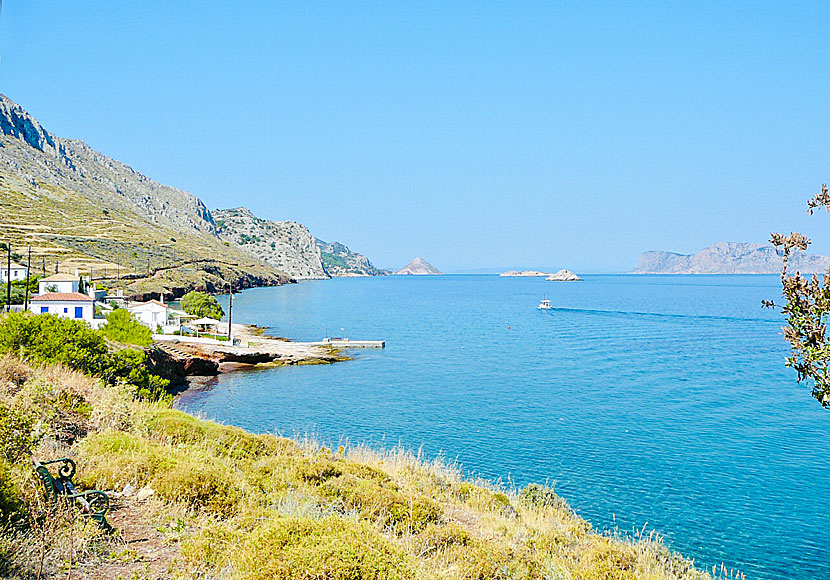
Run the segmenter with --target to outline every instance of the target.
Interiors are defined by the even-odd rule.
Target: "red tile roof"
[[[51,293],[47,293],[30,298],[30,302],[56,301],[75,301],[94,302],[93,298],[87,295],[78,292],[64,293],[53,292]]]

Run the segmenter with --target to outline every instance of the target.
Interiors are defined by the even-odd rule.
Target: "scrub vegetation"
[[[32,356],[23,362],[16,351],[0,357],[0,503],[3,531],[0,537],[0,575],[24,578],[220,579],[224,580],[307,579],[516,579],[629,580],[700,579],[712,577],[664,547],[655,535],[623,536],[597,533],[548,487],[533,485],[517,491],[482,481],[468,481],[455,465],[400,449],[377,451],[359,445],[329,450],[311,438],[296,440],[265,434],[258,435],[172,410],[169,403],[137,399],[135,389],[125,382],[110,382],[88,374],[91,364],[67,359],[41,364]],[[81,489],[102,489],[112,496],[109,520],[117,531],[106,535],[72,509],[51,509],[34,480],[28,458],[31,453],[41,459],[71,456],[79,465],[75,479]]]

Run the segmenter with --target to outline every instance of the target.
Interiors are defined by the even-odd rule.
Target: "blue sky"
[[[0,90],[32,112],[52,133],[78,139],[156,179],[199,195],[211,209],[245,205],[264,218],[300,220],[322,239],[342,241],[382,266],[400,267],[418,254],[447,271],[494,267],[568,268],[582,273],[631,270],[642,251],[656,248],[690,253],[716,241],[765,241],[770,231],[800,229],[813,238],[815,252],[830,253],[830,215],[806,217],[804,201],[830,176],[827,135],[830,122],[828,66],[830,3],[530,2],[440,3],[65,1],[5,1],[0,22]]]

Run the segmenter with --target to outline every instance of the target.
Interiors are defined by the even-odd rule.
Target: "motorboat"
[[[537,308],[541,310],[549,310],[553,308],[550,300],[545,298],[545,299],[541,300]]]

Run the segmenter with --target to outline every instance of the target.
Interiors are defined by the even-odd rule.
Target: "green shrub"
[[[226,517],[233,515],[236,506],[243,494],[240,488],[233,479],[231,470],[219,462],[197,453],[190,453],[186,450],[171,455],[172,462],[163,469],[158,470],[150,485],[163,499],[179,502],[196,509],[215,515]]]
[[[31,410],[23,409],[13,406],[7,406],[0,401],[0,458],[15,463],[28,454],[37,442],[38,438],[34,433],[36,418]]]
[[[441,515],[441,508],[434,501],[422,496],[408,497],[394,489],[383,487],[374,481],[359,479],[351,475],[343,475],[328,481],[319,488],[321,495],[338,502],[340,507],[345,511],[358,510],[363,517],[380,521],[400,533],[408,532],[416,533],[424,529],[427,525],[438,521]]]
[[[520,501],[530,507],[567,507],[566,502],[555,493],[553,489],[539,484],[532,483],[521,490],[518,496]]]
[[[423,545],[423,552],[427,553],[434,551],[442,552],[453,546],[467,546],[472,540],[470,534],[462,527],[458,524],[454,522],[444,525],[431,523],[418,535]]]
[[[23,504],[21,500],[20,490],[14,476],[12,465],[0,457],[0,529],[12,522],[21,516],[23,509]]]
[[[414,572],[406,556],[370,526],[361,522],[334,517],[315,520],[292,518],[279,518],[252,532],[242,547],[235,552],[234,563],[240,578],[247,580],[307,580],[315,578],[330,580],[407,580],[416,578]]]
[[[275,452],[280,445],[272,438],[251,434],[237,427],[221,425],[210,421],[201,420],[180,411],[165,408],[152,410],[145,420],[150,436],[156,439],[176,445],[181,444],[208,443],[217,454],[240,459],[254,458],[266,453]]]
[[[149,346],[152,342],[152,331],[148,328],[139,322],[125,309],[117,309],[106,315],[107,322],[100,329],[103,335],[109,339],[117,342],[141,346]]]
[[[133,349],[123,349],[110,354],[107,358],[107,363],[101,373],[102,377],[110,383],[121,381],[134,387],[136,396],[141,399],[154,401],[161,400],[169,402],[173,398],[167,391],[171,381],[149,373],[147,366],[147,356],[144,351]]]
[[[32,361],[46,363],[59,363],[88,374],[100,374],[107,365],[109,360],[108,350],[104,337],[83,322],[47,314],[32,316],[22,313],[9,313],[0,320],[0,354],[10,352]]]

